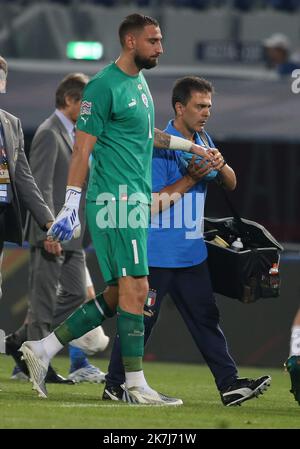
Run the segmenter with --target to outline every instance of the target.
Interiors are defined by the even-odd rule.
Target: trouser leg
[[[225,337],[219,325],[219,311],[217,307],[212,289],[208,270],[206,262],[193,267],[182,269],[179,271],[172,284],[170,293],[192,336],[197,346],[209,367],[215,379],[216,385],[220,391],[232,383],[237,377],[237,369],[235,363],[229,353]]]
[[[1,274],[3,258],[3,249],[4,241],[2,236],[4,236],[4,212],[2,211],[0,211],[0,301],[2,297],[2,274]]]
[[[38,340],[44,338],[51,332],[53,319],[56,306],[57,296],[57,290],[59,282],[62,264],[64,257],[57,257],[46,252],[43,248],[35,247],[31,247],[30,251],[29,286],[29,300],[28,327],[27,331],[29,340]]]
[[[3,258],[3,242],[0,241],[0,301],[2,297],[2,274],[1,274]]]
[[[73,251],[66,251],[63,263],[61,267],[61,272],[57,294],[57,298],[55,311],[52,325],[54,329],[60,324],[80,306],[84,303],[87,297],[85,264],[85,255],[84,250],[75,250]]]

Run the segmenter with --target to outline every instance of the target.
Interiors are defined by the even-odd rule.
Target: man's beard
[[[148,59],[140,57],[138,54],[136,54],[134,60],[134,61],[136,65],[139,70],[146,69],[150,69],[156,66],[157,64],[157,59]]]

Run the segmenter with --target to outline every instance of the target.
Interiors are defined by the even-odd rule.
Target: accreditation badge
[[[1,164],[0,167],[0,184],[8,184],[10,183],[10,179],[9,174],[8,167],[2,166],[5,164]]]
[[[0,149],[0,160],[2,161],[0,164],[0,184],[9,184],[10,182],[10,178],[9,174],[8,165],[7,161],[6,156],[3,149]]]
[[[11,184],[1,184],[0,182],[0,204],[7,203],[5,204],[11,203],[12,199],[12,193]]]

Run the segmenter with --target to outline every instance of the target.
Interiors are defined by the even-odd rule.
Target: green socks
[[[102,324],[106,317],[111,317],[115,314],[108,306],[104,299],[103,294],[98,294],[95,299],[84,304],[76,310],[59,326],[54,330],[54,334],[63,346],[72,340],[78,338]],[[124,366],[126,372],[142,371],[142,361],[144,353],[144,319],[143,315],[139,315],[126,312],[118,307],[117,327],[120,338],[122,359]]]
[[[123,311],[120,307],[117,307],[117,326],[120,339],[121,351],[124,368],[126,372],[138,371],[142,370],[142,363],[144,352],[144,319],[143,315],[138,315]]]
[[[100,325],[104,321],[106,317],[111,317],[115,314],[108,306],[104,298],[102,293],[81,306],[77,309],[60,325],[54,330],[54,333],[62,345],[64,345],[72,340],[80,337]]]

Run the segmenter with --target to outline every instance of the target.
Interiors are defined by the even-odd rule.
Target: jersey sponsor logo
[[[143,102],[148,109],[149,106],[148,99],[146,95],[144,94],[146,93],[142,93],[141,97]]]
[[[136,106],[137,103],[135,99],[132,99],[130,103],[128,103],[129,108],[130,107],[132,107]]]
[[[80,116],[80,120],[81,118],[83,120],[85,125],[86,125],[86,121],[87,122],[89,117],[85,117],[87,118]]]
[[[82,101],[80,109],[80,114],[83,115],[91,115],[92,104],[93,103],[88,101],[84,100],[86,101]]]

